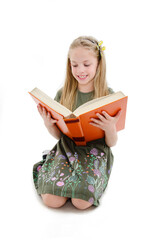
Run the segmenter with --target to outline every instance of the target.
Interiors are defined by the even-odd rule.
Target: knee
[[[49,207],[55,208],[59,208],[63,206],[66,202],[68,198],[64,197],[62,197],[50,194],[41,194],[42,199],[45,205]]]
[[[81,210],[84,210],[92,206],[92,204],[87,201],[81,199],[77,199],[73,198],[71,200],[73,205],[77,208]]]

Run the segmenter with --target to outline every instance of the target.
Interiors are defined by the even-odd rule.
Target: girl
[[[115,126],[120,116],[120,112],[118,112],[116,116],[112,117],[105,112],[102,114],[97,114],[98,120],[92,118],[91,124],[96,127],[101,128],[105,133],[105,137],[94,141],[88,142],[86,146],[76,146],[74,142],[61,132],[56,125],[56,120],[52,118],[50,114],[45,108],[38,104],[38,110],[44,121],[44,123],[50,134],[59,140],[52,150],[48,154],[44,155],[42,161],[34,165],[33,172],[34,181],[38,194],[40,194],[45,205],[54,208],[58,208],[64,205],[69,198],[71,198],[72,204],[79,209],[86,209],[93,205],[98,207],[99,203],[99,200],[107,186],[113,163],[113,155],[110,148],[116,144],[117,140],[117,135]],[[100,43],[92,37],[79,37],[73,41],[70,47],[68,55],[66,77],[64,87],[59,90],[54,99],[73,111],[82,104],[93,99],[113,93],[112,89],[108,88],[105,77],[106,75],[106,70],[105,57]]]

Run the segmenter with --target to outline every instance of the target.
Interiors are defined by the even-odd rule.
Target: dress
[[[43,160],[37,163],[33,166],[33,177],[35,186],[38,194],[43,194],[47,193],[55,195],[62,196],[70,198],[77,198],[82,199],[91,203],[95,206],[99,206],[99,200],[106,188],[110,175],[114,159],[111,149],[106,145],[104,138],[88,142],[86,146],[76,146],[74,142],[69,138],[63,134],[61,138],[57,143],[48,153],[43,155]],[[75,108],[88,101],[92,99],[93,92],[83,93],[78,90],[76,97],[76,104]],[[62,89],[61,88],[57,93],[55,98],[56,102],[60,100]],[[110,88],[109,91],[111,93],[113,92]]]

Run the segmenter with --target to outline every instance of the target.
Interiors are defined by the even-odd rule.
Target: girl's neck
[[[84,86],[78,85],[78,89],[79,91],[84,93],[91,92],[94,90],[94,86]]]

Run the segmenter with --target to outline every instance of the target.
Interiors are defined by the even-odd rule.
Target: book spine
[[[66,119],[64,120],[66,124],[68,129],[71,136],[71,137],[77,146],[78,145],[86,145],[85,137],[84,136],[80,121],[77,117],[76,119]]]

